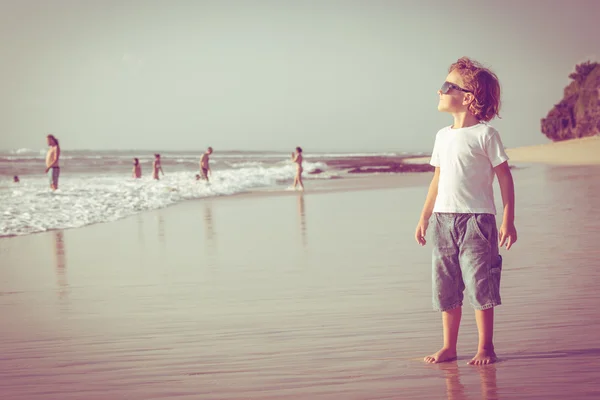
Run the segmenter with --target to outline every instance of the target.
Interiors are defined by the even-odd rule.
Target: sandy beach
[[[429,366],[421,359],[441,345],[441,315],[431,310],[430,247],[421,248],[414,242],[413,232],[427,189],[428,174],[383,177],[370,187],[367,178],[334,190],[318,189],[301,193],[263,193],[190,201],[157,211],[143,213],[114,222],[0,240],[0,313],[3,322],[0,337],[0,391],[3,399],[424,399],[596,399],[600,397],[599,295],[597,290],[600,231],[595,214],[600,198],[600,167],[535,166],[515,169],[519,241],[509,252],[503,251],[502,306],[497,308],[495,339],[500,362],[483,368],[465,365],[476,349],[477,334],[472,311],[466,304],[459,341],[459,361]],[[496,186],[497,206],[501,204]]]
[[[520,163],[541,163],[559,165],[595,165],[600,164],[600,137],[597,136],[578,139],[574,139],[560,142],[553,142],[541,145],[516,148],[507,150],[509,156],[513,162]]]
[[[510,158],[510,163],[540,163],[554,165],[574,166],[575,165],[596,165],[600,164],[600,137],[595,136],[585,138],[568,140],[559,142],[550,142],[546,144],[507,149],[507,153]],[[406,164],[424,164],[429,163],[430,157],[416,157],[405,160]]]

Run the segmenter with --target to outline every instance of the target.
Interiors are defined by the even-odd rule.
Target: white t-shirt
[[[430,164],[436,167],[440,167],[440,172],[437,196],[433,212],[446,213],[485,213],[492,214],[496,213],[492,186],[495,176],[493,168],[508,160],[498,132],[489,125],[481,123],[470,127],[455,129],[448,127],[441,129],[437,134]]]

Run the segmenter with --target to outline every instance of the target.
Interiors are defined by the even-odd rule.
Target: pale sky
[[[443,83],[449,64],[466,55],[484,63],[498,74],[503,90],[502,119],[493,121],[507,147],[544,143],[546,139],[540,132],[540,121],[560,98],[574,64],[600,56],[600,0],[416,1],[301,1],[226,1],[0,0],[0,149],[44,149],[46,133],[55,133],[64,149],[113,149],[198,150],[210,145],[217,150],[290,150],[299,144],[307,151],[431,151],[436,130],[451,123],[451,116],[437,112],[437,89]]]

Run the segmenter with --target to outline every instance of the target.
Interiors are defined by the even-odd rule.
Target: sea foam
[[[268,187],[283,187],[292,181],[296,166],[287,164],[271,167],[251,166],[243,168],[214,171],[210,183],[195,180],[195,173],[188,171],[173,172],[161,177],[159,181],[152,180],[147,174],[141,179],[137,180],[122,174],[91,175],[62,173],[57,192],[50,192],[47,177],[29,177],[17,185],[4,180],[0,187],[0,236],[22,235],[56,229],[73,228],[95,223],[112,221],[144,211],[162,208],[185,200],[242,193],[255,188]],[[327,168],[323,163],[305,163],[305,172]]]

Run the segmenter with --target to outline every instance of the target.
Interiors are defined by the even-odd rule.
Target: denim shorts
[[[49,183],[56,186],[58,182],[59,174],[60,176],[60,168],[58,167],[51,167],[48,171],[47,175],[49,179]]]
[[[494,214],[434,213],[431,220],[433,236],[433,308],[439,311],[446,311],[461,306],[463,302],[463,292],[466,288],[470,303],[476,310],[484,310],[501,304],[500,291],[500,281],[502,266],[502,258],[499,254],[498,235]]]

